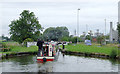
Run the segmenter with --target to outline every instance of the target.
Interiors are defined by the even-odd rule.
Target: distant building
[[[110,22],[110,37],[109,38],[110,42],[117,41],[118,39],[118,31],[113,29],[112,26],[112,22]],[[120,24],[120,0],[118,3],[118,23],[116,24]]]
[[[110,32],[109,37],[110,35],[109,40],[112,44],[113,42],[118,40],[118,31],[113,29],[112,22],[110,22]]]

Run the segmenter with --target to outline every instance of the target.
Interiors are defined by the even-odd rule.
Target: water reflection
[[[111,65],[120,64],[120,60],[110,59],[108,60],[113,64]]]
[[[62,52],[57,52],[56,60],[52,62],[40,63],[39,64],[36,60],[36,56],[35,55],[18,57],[11,58],[7,59],[3,59],[3,62],[1,63],[0,64],[2,64],[3,70],[1,71],[6,72],[44,72],[42,73],[51,72],[117,72],[118,70],[118,64],[120,64],[120,62],[119,62],[115,60],[100,59],[96,58],[84,57],[75,56],[71,55],[67,55],[60,53]]]
[[[99,58],[95,58],[94,56],[94,58],[87,56],[81,56],[75,55],[71,55],[65,54],[69,56],[81,57],[85,58],[88,59],[86,58],[92,59],[96,59],[97,61],[97,59],[101,60],[105,60],[111,62],[112,65],[119,64],[120,64],[120,60],[115,59],[111,59]]]
[[[34,60],[33,56],[27,56],[29,55],[25,56],[18,56],[20,57],[17,56],[13,58],[4,59],[1,61],[6,62],[12,61],[14,64],[25,65],[26,65],[34,63],[35,59]]]
[[[53,72],[53,63],[51,62],[47,62],[45,63],[37,63],[38,65],[38,72],[46,73],[47,72]]]
[[[0,60],[0,74],[2,74],[2,62]]]

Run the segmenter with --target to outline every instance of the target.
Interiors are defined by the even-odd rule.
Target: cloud
[[[112,2],[117,1],[118,2],[120,0],[96,0],[98,1],[94,0],[1,0],[1,2],[81,2],[85,3],[86,2],[90,2],[94,3],[95,2],[100,2],[98,3],[102,2],[100,3],[107,2]]]
[[[41,25],[45,28],[47,28],[53,26],[67,26],[71,34],[74,34],[74,30],[78,27],[76,26],[77,22],[77,9],[79,8],[81,9],[79,14],[80,14],[80,33],[83,33],[81,32],[86,31],[86,24],[88,24],[89,28],[90,29],[94,31],[99,28],[101,32],[104,32],[104,20],[106,17],[107,21],[108,28],[107,29],[107,34],[109,31],[109,22],[112,21],[116,23],[118,18],[117,19],[118,13],[117,2],[119,1],[115,0],[80,0],[74,0],[76,1],[70,0],[69,1],[67,0],[32,0],[19,0],[21,1],[16,0],[12,0],[10,1],[6,0],[2,0],[0,4],[0,9],[3,11],[0,11],[0,18],[2,21],[2,23],[0,23],[3,27],[3,32],[6,36],[9,32],[9,30],[8,26],[12,20],[17,19],[19,18],[19,14],[24,10],[29,10],[35,13],[35,14],[39,19]],[[116,24],[113,25],[116,26]]]

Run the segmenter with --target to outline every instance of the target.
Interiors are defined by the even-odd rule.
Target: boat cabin
[[[37,61],[41,61],[44,62],[49,61],[53,61],[54,59],[55,53],[56,55],[55,45],[50,43],[48,44],[43,44],[43,49],[40,53],[39,51],[40,55],[41,56],[37,56]]]

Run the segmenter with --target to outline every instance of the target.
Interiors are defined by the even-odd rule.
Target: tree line
[[[69,31],[67,27],[50,27],[46,29],[45,30],[42,34],[42,32],[44,28],[41,25],[38,20],[38,17],[35,16],[34,12],[30,12],[29,10],[23,10],[23,12],[21,13],[19,18],[15,20],[11,21],[10,25],[9,23],[10,31],[10,36],[11,34],[10,39],[11,39],[21,44],[22,43],[28,41],[37,41],[38,38],[42,39],[46,41],[52,40],[55,41],[71,41],[75,43],[78,41],[79,42],[84,41],[80,38],[82,37],[75,37],[71,36],[73,35],[69,36]],[[120,23],[117,27],[118,33],[119,38],[120,36]],[[103,39],[104,41],[104,37],[99,37],[97,38],[100,43]],[[87,36],[86,37],[85,39],[91,39],[91,34]]]
[[[43,31],[43,27],[42,27],[40,23],[39,25],[38,17],[35,16],[34,12],[30,12],[29,10],[24,10],[20,15],[19,19],[18,19],[11,21],[11,22],[10,26],[9,24],[10,30],[11,39],[15,41],[21,43],[19,44],[23,43],[23,42],[28,40],[29,41],[37,41],[38,38],[40,38],[44,40],[53,40],[57,41],[60,40],[65,37],[69,37],[69,32],[67,27],[53,27],[47,28],[42,34],[41,32]]]

